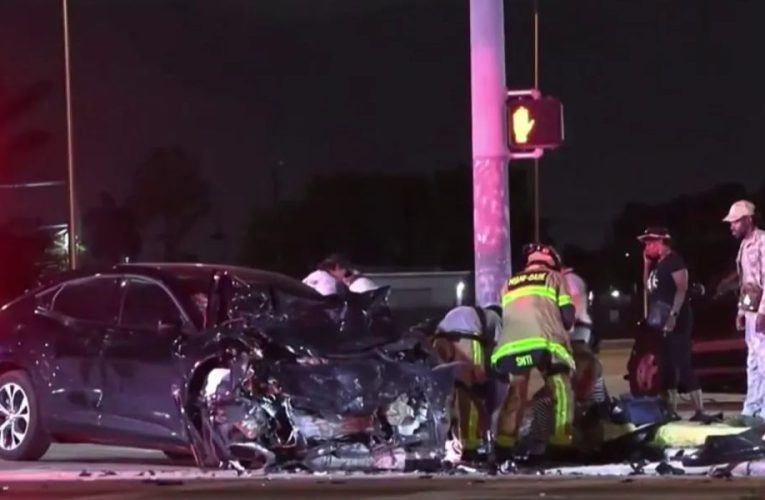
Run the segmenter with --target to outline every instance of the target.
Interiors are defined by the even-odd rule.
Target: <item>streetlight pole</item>
[[[484,306],[497,303],[502,286],[511,271],[510,221],[509,212],[508,154],[506,138],[507,126],[505,112],[506,93],[505,76],[504,19],[503,0],[470,0],[471,85],[474,228],[475,292],[477,305]]]
[[[68,233],[69,260],[71,269],[77,269],[77,236],[76,197],[74,171],[73,133],[72,124],[70,51],[69,36],[68,0],[62,0],[63,28],[64,53],[65,57],[65,80],[66,102],[67,140],[67,159],[68,181],[69,212]]]

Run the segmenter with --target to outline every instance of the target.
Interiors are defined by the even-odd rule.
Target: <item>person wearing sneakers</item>
[[[695,411],[690,421],[707,421],[711,418],[704,413],[702,394],[698,380],[692,368],[691,357],[692,352],[691,336],[693,325],[693,315],[688,299],[688,270],[682,257],[670,247],[671,234],[666,227],[649,227],[637,238],[644,245],[644,281],[648,294],[648,325],[658,331],[662,337],[659,357],[661,385],[671,418],[678,421],[678,382],[690,395]]]
[[[519,448],[518,438],[525,411],[531,371],[536,368],[542,373],[552,401],[553,417],[552,433],[547,438],[546,455],[567,454],[571,445],[574,404],[571,383],[571,374],[575,368],[569,334],[575,319],[575,310],[564,279],[561,274],[561,258],[552,246],[540,244],[529,244],[523,249],[526,265],[522,271],[510,277],[502,290],[503,326],[499,341],[491,356],[493,373],[511,382],[499,413],[495,446],[495,460],[499,463],[513,460]]]
[[[755,206],[751,201],[741,200],[734,203],[723,221],[729,224],[732,235],[741,241],[736,261],[738,278],[740,288],[736,326],[737,330],[744,331],[748,351],[747,360],[747,392],[741,415],[742,425],[765,425],[765,348],[765,295],[762,291],[765,287],[765,232],[755,225]]]

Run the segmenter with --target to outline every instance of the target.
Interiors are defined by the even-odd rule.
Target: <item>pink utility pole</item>
[[[504,282],[511,272],[511,252],[510,239],[508,166],[509,156],[506,139],[507,126],[505,108],[506,97],[503,0],[470,0],[471,80],[474,224],[475,297],[477,305],[483,306],[500,303],[499,293]]]

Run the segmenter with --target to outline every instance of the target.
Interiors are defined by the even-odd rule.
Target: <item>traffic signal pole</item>
[[[533,179],[534,185],[534,232],[535,242],[540,243],[540,197],[539,174],[539,158],[534,158],[534,175]],[[534,0],[533,4],[534,28],[534,89],[539,91],[539,9],[538,0]]]
[[[482,306],[499,303],[499,296],[502,285],[511,272],[511,240],[510,235],[508,165],[509,157],[506,140],[507,122],[505,107],[506,97],[503,0],[470,0],[471,84],[473,183],[475,290],[476,304]]]
[[[72,118],[70,52],[69,31],[68,0],[62,0],[63,33],[64,41],[65,69],[65,84],[67,139],[67,159],[69,212],[68,223],[68,243],[69,263],[70,269],[76,269],[78,265],[77,247],[78,233],[76,195],[76,186],[75,181]]]

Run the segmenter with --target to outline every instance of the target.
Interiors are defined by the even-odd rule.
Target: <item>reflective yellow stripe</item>
[[[555,436],[551,436],[549,440],[548,441],[549,444],[560,446],[570,446],[571,444],[571,438],[570,440],[568,436],[559,437]]]
[[[555,289],[551,287],[543,285],[529,285],[505,293],[502,297],[502,306],[504,307],[509,303],[519,298],[529,296],[538,296],[547,298],[557,303],[558,295]]]
[[[563,306],[567,305],[572,304],[572,299],[570,295],[565,294],[561,294],[558,298],[558,306],[562,307]]]
[[[493,353],[491,357],[491,364],[495,366],[500,358],[510,355],[529,352],[540,349],[548,350],[562,360],[573,369],[576,366],[574,360],[563,345],[543,339],[544,338],[536,337],[509,342],[498,347]]]
[[[555,397],[553,402],[554,414],[554,430],[553,435],[550,440],[553,444],[567,444],[569,441],[566,428],[568,408],[567,394],[564,382],[559,375],[551,376],[551,381],[553,385]]]
[[[483,350],[480,341],[474,340],[472,343],[472,355],[474,364],[479,365],[483,365]]]
[[[463,445],[465,449],[472,450],[476,450],[480,445],[480,436],[478,430],[478,410],[475,404],[471,400],[469,408],[467,435],[463,439]]]
[[[496,445],[508,448],[514,447],[516,443],[516,438],[508,435],[502,435],[498,434],[495,439],[495,443]]]
[[[477,406],[470,400],[469,407],[468,420],[466,434],[463,438],[463,447],[467,450],[477,450],[480,445],[479,422],[479,415]],[[483,351],[481,343],[477,340],[472,340],[472,356],[474,364],[481,366],[483,365]]]

